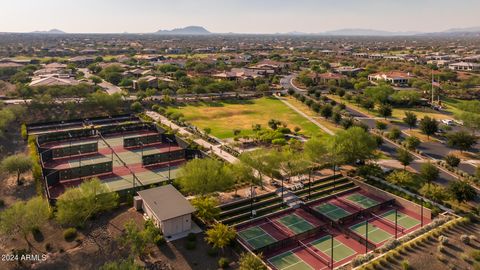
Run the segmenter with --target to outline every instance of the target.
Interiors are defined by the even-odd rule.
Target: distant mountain
[[[480,32],[480,25],[479,27],[475,27],[461,28],[454,28],[443,31],[445,33],[455,33],[464,32],[462,33],[471,32]]]
[[[369,29],[338,29],[340,30],[328,31],[319,34],[323,35],[344,36],[402,36],[415,35],[420,33],[418,32],[395,32],[379,30]]]
[[[52,30],[44,31],[35,31],[31,33],[42,34],[65,34],[67,33],[63,31],[58,29],[50,29]]]
[[[199,26],[186,26],[188,27],[181,28],[177,28],[170,30],[160,30],[154,33],[154,34],[163,35],[206,35],[213,34],[207,30],[203,27]]]

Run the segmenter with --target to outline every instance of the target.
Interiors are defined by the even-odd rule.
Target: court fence
[[[179,150],[169,152],[157,153],[148,155],[144,155],[142,158],[142,165],[145,166],[149,166],[161,163],[183,159],[185,159],[185,152],[184,148]]]
[[[162,134],[151,134],[149,135],[143,135],[132,137],[127,137],[123,139],[123,145],[125,148],[132,147],[138,147],[143,145],[147,145],[162,142]]]
[[[45,170],[46,175],[45,176],[46,181],[49,186],[57,184],[62,181],[72,180],[77,179],[93,177],[99,175],[110,173],[112,173],[113,169],[113,161],[108,161],[106,162],[98,163],[94,164],[90,164],[76,167],[57,170]]]

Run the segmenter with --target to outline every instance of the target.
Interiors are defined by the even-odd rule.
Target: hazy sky
[[[24,0],[0,0],[0,32],[26,32],[56,28],[72,33],[135,32],[151,32],[161,29],[168,29],[193,25],[201,25],[213,32],[222,33],[228,32],[247,33],[269,33],[297,31],[308,32],[319,32],[344,28],[364,28],[395,31],[439,31],[451,28],[480,26],[480,0],[474,0],[167,0]]]

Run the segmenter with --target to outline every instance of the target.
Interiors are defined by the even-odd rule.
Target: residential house
[[[368,75],[368,80],[371,81],[385,81],[390,83],[394,85],[403,86],[408,84],[413,77],[410,73],[407,73],[399,71],[392,71],[388,72],[376,73]]]

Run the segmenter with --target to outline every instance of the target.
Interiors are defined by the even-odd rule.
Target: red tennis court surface
[[[375,247],[380,247],[388,240],[401,237],[412,232],[429,223],[431,220],[425,218],[421,219],[420,214],[396,205],[390,205],[391,200],[380,198],[358,187],[348,191],[326,197],[294,210],[290,209],[266,218],[262,218],[237,226],[238,238],[242,244],[255,252],[262,252],[267,263],[273,269],[301,269],[330,269],[333,260],[333,268],[338,267],[348,263],[358,255],[370,251]],[[367,238],[369,243],[366,247]],[[331,221],[326,222],[326,218]]]
[[[146,155],[173,152],[183,149],[176,144],[157,143],[146,145],[142,147],[129,147],[128,149],[123,147],[123,138],[129,136],[158,134],[154,132],[141,130],[137,132],[130,132],[122,134],[117,134],[105,137],[105,141],[97,138],[91,138],[80,140],[76,140],[72,143],[78,144],[98,141],[98,153],[89,154],[69,157],[65,157],[44,163],[44,168],[56,170],[83,166],[81,165],[94,164],[108,161],[112,161],[113,167],[112,173],[100,175],[99,177],[107,186],[112,191],[116,191],[133,188],[133,178],[132,171],[137,177],[135,186],[154,184],[171,179],[174,179],[179,168],[186,160],[184,158],[171,160],[166,162],[158,163],[148,167],[142,166],[142,155]],[[75,179],[71,180],[62,181],[58,184],[48,187],[48,190],[51,198],[55,198],[62,194],[66,188],[77,186],[83,180]],[[43,146],[56,147],[66,147],[71,144],[68,142],[56,142],[46,144]],[[115,154],[111,154],[113,149]]]

